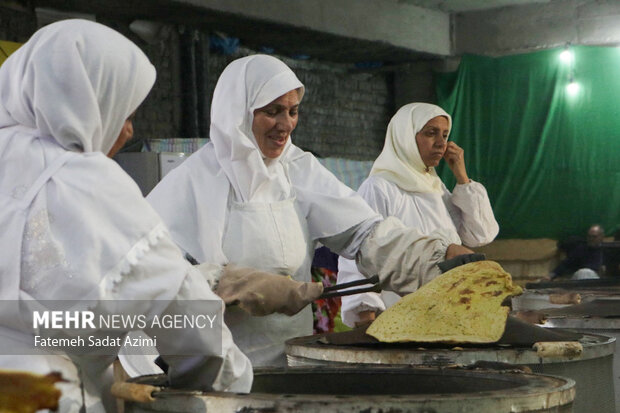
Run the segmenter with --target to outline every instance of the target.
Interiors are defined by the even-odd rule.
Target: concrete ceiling
[[[464,12],[478,10],[482,10],[498,8],[508,6],[516,6],[535,3],[548,3],[552,0],[398,0],[401,2],[426,8],[448,12]]]
[[[239,0],[237,5],[245,5],[241,11],[226,0],[28,0],[36,7],[95,14],[99,16],[123,20],[130,22],[137,19],[150,20],[195,27],[208,32],[218,31],[240,39],[242,44],[255,50],[268,47],[283,55],[305,55],[327,61],[350,63],[379,61],[389,64],[420,61],[445,57],[450,53],[450,24],[440,25],[436,21],[448,22],[450,13],[536,3],[547,3],[554,0],[353,0],[336,4],[321,0],[306,1],[293,6],[289,13],[296,18],[272,18],[283,8],[289,7],[287,1],[253,3]],[[443,37],[447,46],[438,47],[433,44]],[[317,5],[323,10],[316,11],[308,8]],[[418,32],[407,32],[414,27]],[[272,11],[266,6],[275,6]]]
[[[311,26],[293,25],[283,19],[271,20],[256,14],[251,9],[247,13],[229,12],[223,7],[207,7],[202,4],[216,4],[218,0],[30,0],[35,7],[68,12],[89,13],[101,17],[130,22],[137,19],[156,21],[198,28],[208,32],[216,32],[240,39],[242,45],[255,50],[266,48],[273,49],[275,53],[288,56],[305,55],[322,60],[343,63],[373,62],[398,63],[425,60],[436,58],[436,54],[418,49],[400,46],[381,39],[366,39],[339,33],[333,33]]]

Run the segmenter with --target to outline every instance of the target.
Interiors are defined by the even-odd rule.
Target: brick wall
[[[179,36],[175,26],[163,26],[157,41],[151,44],[144,41],[130,31],[128,22],[121,22],[102,19],[97,21],[118,31],[133,41],[143,50],[157,70],[157,78],[153,88],[136,113],[134,124],[134,138],[133,147],[139,150],[142,139],[179,137],[181,125],[180,114],[181,109],[179,88],[180,76],[178,72],[178,52]],[[133,143],[129,143],[130,148]]]
[[[36,29],[36,18],[33,12],[21,7],[12,8],[0,7],[0,39],[3,40],[22,43],[26,41]]]

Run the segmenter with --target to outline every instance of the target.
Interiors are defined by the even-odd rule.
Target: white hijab
[[[427,168],[422,159],[416,141],[416,135],[426,124],[430,120],[438,116],[445,116],[448,120],[450,130],[451,126],[451,117],[441,108],[435,105],[424,103],[411,103],[400,108],[392,118],[387,129],[384,147],[380,155],[375,161],[369,175],[377,175],[395,184],[405,191],[417,193],[442,193],[442,183],[434,168]]]
[[[100,151],[106,154],[113,146],[126,118],[138,107],[154,83],[155,70],[146,57],[134,44],[117,32],[102,25],[82,20],[67,20],[50,25],[36,32],[28,42],[6,60],[2,67],[0,79],[0,126],[6,134],[7,127],[19,125],[35,130],[38,135],[52,137],[55,142],[67,150],[82,152]]]
[[[292,143],[290,135],[282,154],[276,159],[267,159],[261,152],[252,131],[253,112],[292,90],[298,90],[301,100],[305,87],[286,64],[272,56],[253,55],[233,61],[222,73],[215,88],[211,112],[210,142],[169,173],[153,190],[147,198],[168,226],[175,241],[187,252],[200,262],[227,263],[222,247],[229,196],[231,188],[237,202],[245,203],[260,202],[276,202],[294,196],[307,221],[311,240],[339,234],[369,218],[377,216],[361,197],[339,181],[310,154],[301,150]]]
[[[38,299],[97,300],[119,280],[163,231],[163,224],[141,195],[136,185],[115,162],[104,155],[112,148],[125,121],[146,97],[155,80],[155,69],[137,46],[117,32],[103,25],[83,20],[68,20],[51,24],[38,31],[0,67],[0,196],[7,205],[17,205],[47,167],[69,152],[76,154],[43,185],[26,209],[27,225],[3,236],[2,250],[15,250],[14,256],[0,264],[0,277],[19,277],[20,296],[28,295]],[[14,299],[16,292],[2,291],[0,297]],[[0,209],[0,219],[10,219],[10,211]]]
[[[234,190],[237,200],[242,202],[261,201],[276,201],[290,197],[290,186],[284,173],[280,159],[286,159],[292,147],[290,134],[282,154],[276,159],[268,159],[261,152],[252,131],[253,115],[254,110],[265,106],[277,98],[292,90],[298,89],[300,102],[304,93],[304,87],[293,72],[282,61],[267,55],[253,55],[236,60],[227,66],[220,76],[215,89],[211,111],[211,125],[210,138],[213,143],[218,162],[228,178]]]

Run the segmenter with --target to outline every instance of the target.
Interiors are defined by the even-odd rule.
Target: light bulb
[[[570,64],[573,60],[573,53],[570,49],[566,49],[562,51],[559,56],[561,61],[566,64]]]
[[[574,81],[571,81],[567,84],[566,89],[568,94],[572,96],[576,95],[578,93],[579,89],[579,84]]]

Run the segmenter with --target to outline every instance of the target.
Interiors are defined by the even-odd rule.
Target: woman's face
[[[268,158],[277,158],[281,154],[290,135],[297,125],[298,119],[299,97],[297,90],[293,90],[276,99],[267,105],[254,111],[254,117],[252,125],[252,131],[259,147],[263,154]]]
[[[107,156],[111,158],[133,137],[133,123],[134,113],[129,118],[125,120],[121,131],[116,141],[113,146],[108,153]]]
[[[434,167],[438,165],[446,151],[449,131],[448,119],[443,116],[437,116],[428,121],[425,125],[416,135],[416,141],[422,160],[427,167]]]

